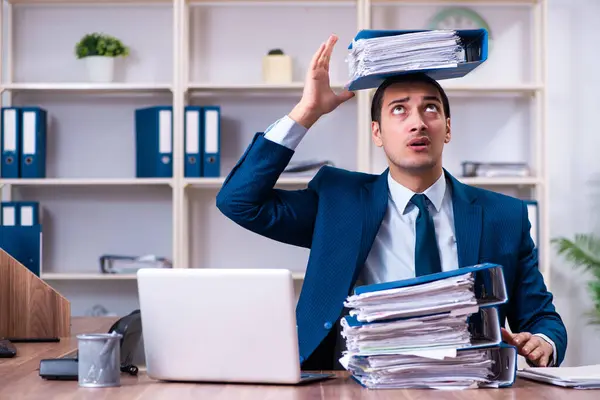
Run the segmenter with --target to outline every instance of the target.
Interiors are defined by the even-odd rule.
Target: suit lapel
[[[456,238],[457,242],[458,258],[459,267],[467,267],[477,264],[479,259],[479,252],[482,227],[482,211],[481,206],[475,203],[476,196],[469,187],[461,183],[445,170],[446,175],[449,179],[452,187],[452,193],[454,220]]]
[[[387,170],[380,175],[375,180],[368,183],[362,188],[361,195],[361,199],[363,215],[361,250],[358,256],[358,266],[360,266],[365,262],[386,212],[388,203],[388,185],[387,178],[389,170]]]

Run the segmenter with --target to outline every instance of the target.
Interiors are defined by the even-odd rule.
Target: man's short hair
[[[450,118],[450,110],[448,98],[444,90],[436,80],[423,73],[409,73],[407,74],[402,74],[393,76],[386,79],[377,89],[373,97],[371,107],[371,117],[372,121],[380,122],[383,104],[383,99],[385,91],[389,86],[397,83],[410,82],[422,82],[430,84],[437,88],[441,97],[445,117]]]

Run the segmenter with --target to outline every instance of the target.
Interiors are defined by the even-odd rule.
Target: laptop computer
[[[290,271],[279,269],[144,268],[138,271],[137,277],[147,374],[150,378],[168,381],[224,382],[282,384],[296,384],[330,378],[334,374],[302,373],[300,367],[295,307],[296,303],[293,280]]]

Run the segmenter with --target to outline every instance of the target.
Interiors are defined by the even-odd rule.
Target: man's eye
[[[394,114],[400,114],[405,112],[404,107],[400,106],[396,106],[398,107],[394,107],[394,109],[392,110]]]
[[[437,105],[431,104],[430,104],[426,107],[427,111],[433,111],[437,112],[438,110],[438,109]]]

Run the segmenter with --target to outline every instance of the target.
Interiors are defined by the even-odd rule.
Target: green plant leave
[[[592,234],[576,234],[572,240],[564,237],[553,239],[552,243],[556,246],[558,254],[563,256],[577,268],[581,268],[593,275],[594,279],[588,282],[588,291],[592,297],[594,305],[593,311],[588,314],[590,318],[590,323],[595,324],[600,324],[600,238]]]
[[[129,48],[123,44],[121,40],[113,36],[101,33],[93,33],[85,34],[75,46],[75,54],[78,59],[80,59],[91,56],[119,57],[120,56],[125,57],[129,55]]]

